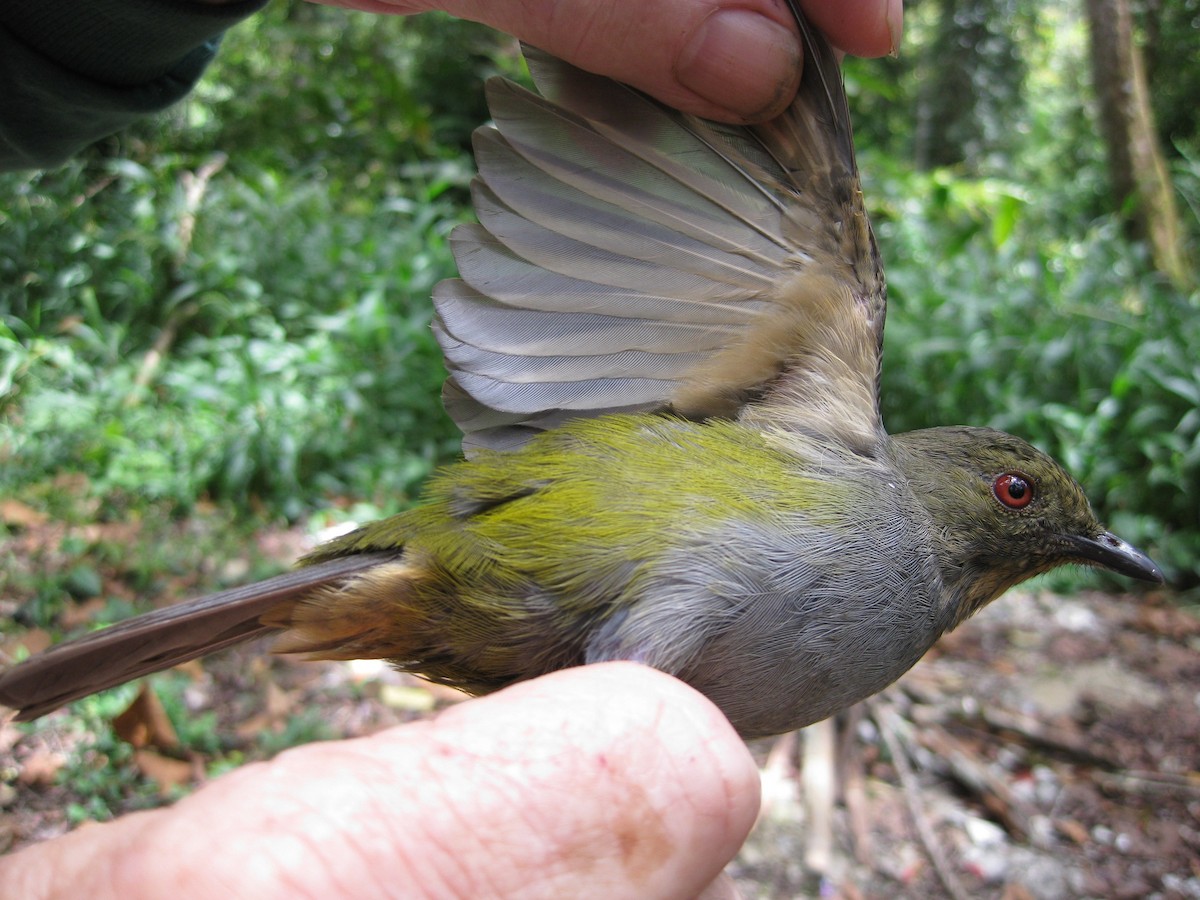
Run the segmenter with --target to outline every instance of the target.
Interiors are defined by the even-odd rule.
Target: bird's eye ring
[[[1007,508],[1015,510],[1021,510],[1028,506],[1034,497],[1034,489],[1033,482],[1026,476],[1018,472],[1009,472],[997,476],[993,482],[993,492],[998,501]]]

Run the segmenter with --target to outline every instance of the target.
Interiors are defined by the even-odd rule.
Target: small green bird
[[[70,700],[253,637],[276,634],[275,650],[326,659],[381,658],[437,682],[480,694],[563,667],[630,658],[674,674],[709,696],[746,738],[781,733],[817,721],[884,688],[911,667],[938,638],[1010,587],[1064,563],[1091,564],[1144,580],[1163,580],[1154,562],[1101,527],[1078,484],[1054,461],[1018,438],[989,429],[949,426],[889,436],[877,402],[886,286],[862,201],[846,103],[834,52],[797,14],[806,52],[801,90],[787,113],[762,126],[733,127],[678,113],[636,91],[529,49],[526,54],[540,96],[501,79],[487,85],[494,123],[475,133],[477,225],[459,227],[452,239],[461,276],[436,289],[437,331],[451,375],[444,396],[472,458],[444,469],[427,486],[423,505],[323,545],[291,573],[156,611],[51,649],[0,675],[0,701],[32,719]]]

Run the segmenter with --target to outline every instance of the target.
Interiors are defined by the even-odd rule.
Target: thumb
[[[802,53],[794,20],[785,0],[517,0],[323,0],[331,4],[373,12],[408,14],[437,9],[497,28],[585,70],[630,84],[683,111],[729,122],[761,121],[780,113],[792,99],[799,82]]]
[[[733,121],[763,120],[781,112],[792,99],[799,82],[802,53],[792,14],[783,0],[670,0],[536,0],[512,3],[493,0],[448,0],[443,7],[454,14],[480,21],[512,34],[587,71],[609,76],[648,92],[670,106],[707,117]]]
[[[323,0],[327,3],[380,13],[416,13],[437,9],[495,27],[581,68],[632,85],[685,112],[734,123],[764,121],[782,112],[792,99],[799,82],[802,52],[794,19],[786,0]],[[895,52],[901,32],[902,0],[798,0],[811,20],[840,48],[866,57]]]

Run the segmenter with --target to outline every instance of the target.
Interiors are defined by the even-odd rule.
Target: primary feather
[[[444,283],[435,294],[436,331],[452,376],[446,388],[446,407],[465,433],[465,447],[516,447],[538,431],[578,416],[656,409],[696,418],[750,416],[759,400],[800,428],[806,419],[845,433],[847,440],[869,452],[882,434],[876,394],[885,298],[881,267],[861,199],[840,72],[828,43],[802,24],[806,55],[800,91],[786,114],[763,126],[741,127],[712,123],[671,109],[629,87],[580,70],[534,49],[525,51],[539,95],[498,78],[488,83],[488,100],[495,124],[476,131],[474,143],[479,173],[472,191],[480,223],[458,228],[452,239],[461,279]]]

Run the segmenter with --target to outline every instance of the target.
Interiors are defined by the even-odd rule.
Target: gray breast
[[[884,688],[911,667],[951,623],[951,613],[930,547],[928,526],[891,484],[882,493],[838,512],[840,523],[831,529],[828,508],[775,516],[754,522],[723,522],[703,533],[690,535],[661,561],[636,606],[601,630],[589,644],[588,660],[632,658],[676,675],[710,697],[745,737],[782,733],[822,719]]]

